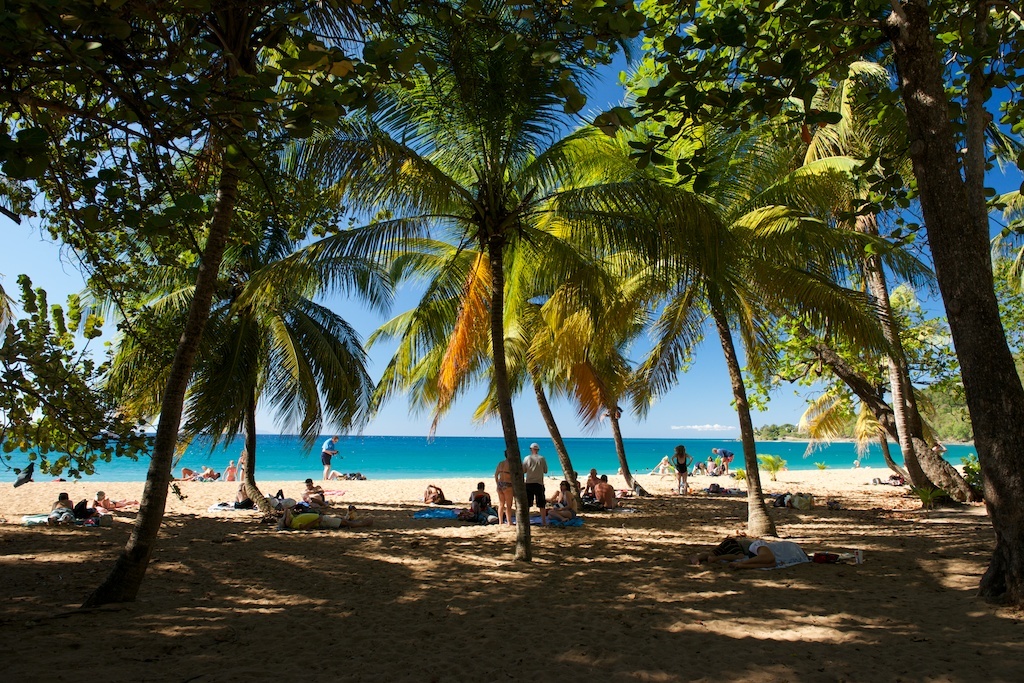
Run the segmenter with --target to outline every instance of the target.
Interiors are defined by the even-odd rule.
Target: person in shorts
[[[539,452],[540,448],[539,444],[534,443],[530,445],[530,454],[522,461],[525,476],[527,499],[527,515],[535,500],[540,512],[542,525],[547,525],[547,513],[544,483],[544,476],[548,471],[546,460]]]
[[[337,455],[338,451],[335,447],[336,443],[339,441],[339,437],[336,435],[325,441],[322,447],[322,453],[321,460],[324,467],[323,478],[325,481],[329,479],[331,470],[331,462],[334,455]]]

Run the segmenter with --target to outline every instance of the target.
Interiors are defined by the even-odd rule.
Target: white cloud
[[[738,427],[718,424],[705,424],[703,425],[673,425],[669,428],[673,430],[688,430],[702,432],[715,432],[734,431]]]

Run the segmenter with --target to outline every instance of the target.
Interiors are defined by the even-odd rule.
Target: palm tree
[[[866,253],[862,260],[863,279],[878,308],[878,319],[890,347],[886,355],[892,404],[892,420],[883,414],[875,415],[901,446],[910,481],[917,487],[942,489],[961,502],[980,498],[955,469],[930,447],[926,434],[927,427],[918,407],[898,326],[891,304],[885,270],[880,253]],[[866,94],[889,88],[890,74],[882,66],[868,62],[857,62],[851,65],[848,77],[827,93],[817,106],[843,114],[839,123],[819,128],[810,140],[805,158],[808,162],[833,160],[866,159],[906,138],[905,119],[896,109],[886,110],[888,115],[880,117],[867,105],[861,104]],[[852,229],[867,235],[879,236],[877,217],[873,214],[859,214],[853,220]],[[911,175],[908,158],[900,172],[907,177]],[[866,199],[858,194],[854,199],[859,203]],[[864,122],[869,118],[874,121],[870,126]]]
[[[748,480],[748,531],[755,535],[775,533],[761,493],[753,431],[742,371],[732,332],[734,325],[744,341],[748,366],[755,371],[770,367],[772,324],[784,302],[801,305],[814,321],[825,327],[832,320],[846,320],[862,340],[881,343],[864,316],[865,298],[835,286],[842,263],[863,246],[839,239],[820,216],[821,210],[812,199],[828,195],[844,178],[825,169],[818,173],[792,170],[792,152],[769,138],[770,128],[740,134],[692,127],[690,141],[663,150],[645,172],[623,186],[593,190],[605,193],[620,211],[625,209],[626,195],[643,198],[620,215],[633,226],[644,225],[662,235],[668,225],[674,232],[645,270],[650,288],[665,302],[654,326],[655,346],[639,370],[634,405],[641,411],[674,383],[691,349],[703,337],[705,320],[711,318],[725,354],[738,413]],[[681,181],[667,161],[688,158],[697,148],[704,149],[701,188]],[[641,132],[605,145],[606,153],[623,155],[630,141],[644,147],[646,139]],[[613,220],[609,210],[600,220]]]
[[[564,61],[557,68],[534,58],[534,41],[555,37],[496,0],[488,17],[478,15],[457,25],[427,16],[417,17],[405,28],[423,44],[419,54],[431,70],[410,77],[403,87],[381,89],[374,114],[357,123],[353,121],[309,141],[304,160],[335,182],[339,195],[381,216],[369,229],[389,248],[398,249],[401,240],[430,233],[453,245],[478,251],[479,283],[487,282],[488,300],[464,312],[477,324],[487,320],[495,399],[511,464],[515,494],[521,510],[527,509],[505,348],[506,264],[511,249],[521,250],[524,258],[539,258],[554,240],[535,226],[553,186],[572,170],[571,149],[554,141],[561,129],[564,104],[559,94],[582,85],[582,70]],[[531,560],[529,521],[525,513],[518,516],[516,559]]]
[[[390,286],[385,274],[364,258],[334,252],[325,256],[316,244],[299,250],[296,227],[275,216],[279,212],[303,222],[309,215],[301,210],[285,212],[280,204],[266,205],[261,192],[244,192],[240,202],[246,216],[255,216],[248,233],[226,250],[216,292],[185,401],[183,437],[186,443],[199,434],[209,434],[212,447],[242,432],[248,457],[244,483],[247,493],[266,514],[272,511],[254,482],[257,459],[256,410],[259,399],[276,408],[279,427],[300,435],[309,447],[327,423],[344,432],[363,423],[369,414],[373,385],[365,368],[366,357],[355,331],[338,315],[313,299],[333,287],[360,293],[369,304],[381,306],[390,301]],[[153,416],[160,406],[158,388],[166,383],[166,359],[146,340],[133,335],[121,337],[110,380],[133,414]],[[149,298],[128,323],[132,328],[146,324],[160,329],[175,329],[190,307],[195,279],[191,269],[154,266],[149,272]]]

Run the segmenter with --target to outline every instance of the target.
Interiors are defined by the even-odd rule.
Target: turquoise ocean
[[[491,476],[504,451],[504,440],[499,437],[456,437],[362,436],[341,436],[332,468],[344,473],[359,472],[370,479],[399,479],[457,477],[484,478]],[[297,436],[260,434],[257,438],[257,477],[263,480],[298,480],[321,477],[320,448],[327,434],[307,448]],[[706,439],[625,439],[629,467],[636,475],[649,472],[681,442],[692,456],[706,459],[715,447],[733,451],[737,457],[734,467],[742,465],[742,447],[738,440]],[[785,441],[761,441],[757,443],[757,454],[782,456],[790,470],[817,469],[816,463],[824,463],[831,469],[852,468],[858,457],[854,444],[846,442],[818,446],[807,455],[807,442]],[[595,467],[601,473],[615,473],[619,467],[612,438],[569,438],[565,441],[574,469],[584,473]],[[196,469],[203,464],[222,472],[230,459],[237,462],[243,443],[240,436],[211,450],[209,441],[197,440],[188,448],[174,470],[177,475],[182,466]],[[96,463],[96,472],[84,478],[98,481],[144,481],[150,459],[143,457],[136,461],[121,459]],[[525,454],[531,441],[539,443],[553,474],[561,471],[551,438],[525,437],[520,440],[521,451]],[[873,444],[860,460],[861,467],[886,468],[879,447]],[[949,445],[945,457],[954,465],[960,465],[960,459],[976,452],[973,445]],[[20,468],[27,464],[27,453],[10,453],[9,465]],[[12,482],[16,476],[9,467],[0,466],[0,482]],[[898,445],[891,445],[893,457],[900,461]],[[37,473],[36,481],[48,481],[51,477]]]

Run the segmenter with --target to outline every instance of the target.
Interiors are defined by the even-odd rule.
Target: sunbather
[[[306,488],[302,495],[304,501],[314,508],[326,508],[330,506],[325,497],[325,493],[322,487],[315,485],[311,478],[305,479]]]
[[[699,553],[690,558],[691,563],[697,565],[702,563],[721,564],[731,570],[770,568],[779,568],[810,561],[806,553],[795,543],[787,541],[774,541],[770,542],[741,535],[727,538],[715,548],[710,551]]]
[[[330,529],[362,527],[372,526],[372,518],[359,518],[353,506],[350,506],[348,514],[344,517],[325,515],[314,512],[305,512],[290,508],[286,508],[278,523],[278,529],[306,530],[311,529]]]
[[[429,483],[424,494],[424,503],[443,505],[452,505],[451,501],[446,498],[441,488]]]
[[[553,505],[548,511],[548,516],[563,522],[567,521],[573,518],[577,515],[578,509],[577,501],[572,494],[570,485],[568,481],[561,481],[558,492],[548,501]]]
[[[138,505],[138,501],[130,501],[126,500],[114,501],[108,498],[104,491],[98,491],[92,505],[100,514],[111,513],[121,508]]]
[[[609,484],[607,475],[601,475],[600,480],[595,488],[595,496],[598,502],[606,509],[615,509],[618,505],[614,488]]]
[[[57,525],[73,525],[75,521],[74,506],[71,502],[68,493],[64,492],[59,494],[58,499],[53,505],[48,517],[47,523],[52,526]]]

